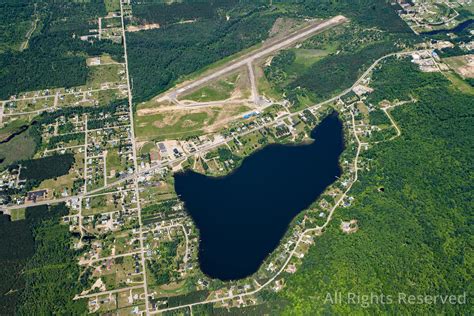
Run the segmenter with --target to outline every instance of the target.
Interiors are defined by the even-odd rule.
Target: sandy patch
[[[153,122],[153,124],[155,127],[162,128],[176,124],[181,116],[179,115],[170,115],[166,116],[164,118]]]
[[[140,25],[136,26],[132,25],[127,26],[127,31],[130,32],[136,32],[144,30],[158,29],[160,28],[160,24],[156,23],[152,23],[150,24]]]
[[[183,121],[182,126],[184,128],[193,127],[197,125],[197,123],[191,120],[187,119]],[[206,124],[206,122],[203,123]]]

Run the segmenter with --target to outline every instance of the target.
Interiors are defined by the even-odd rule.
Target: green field
[[[326,56],[331,52],[327,50],[315,49],[309,49],[299,48],[297,49],[292,49],[295,53],[295,60],[287,69],[290,74],[295,74],[303,72],[316,62],[320,60]]]
[[[236,86],[236,82],[238,77],[238,73],[230,77],[210,84],[194,92],[179,98],[185,100],[190,100],[198,102],[205,102],[223,100],[230,98],[231,94],[234,90]]]
[[[106,10],[108,11],[106,12],[113,12],[120,11],[120,1],[122,0],[104,0]]]
[[[141,141],[145,141],[171,139],[182,139],[191,136],[201,135],[206,133],[206,129],[218,129],[227,124],[229,119],[234,118],[242,113],[249,111],[249,106],[229,104],[222,107],[212,107],[195,110],[176,110],[153,114],[141,114],[139,109],[135,119],[136,137]]]
[[[15,132],[22,126],[28,123],[26,119],[20,119],[22,118],[11,121],[9,121],[4,127],[0,128],[0,141],[2,141]]]
[[[102,83],[108,83],[106,82],[112,83],[121,81],[121,75],[118,73],[122,70],[124,70],[123,66],[119,64],[113,64],[109,65],[105,65],[95,66],[89,67],[89,74],[87,80],[87,86],[93,87],[98,89]]]
[[[13,221],[24,220],[25,218],[25,213],[26,209],[15,209],[11,211],[11,220]]]
[[[168,115],[160,114],[144,116],[136,118],[136,135],[139,139],[148,140],[157,140],[168,139],[183,138],[195,135],[202,134],[202,129],[213,118],[205,113],[191,113],[189,114],[185,114],[173,119],[173,121],[168,124],[161,125],[159,122],[163,122]]]
[[[30,131],[28,130],[16,136],[12,139],[6,143],[0,144],[0,170],[1,170],[18,160],[25,160],[31,158],[34,154],[36,150],[37,145],[34,138],[30,135]]]

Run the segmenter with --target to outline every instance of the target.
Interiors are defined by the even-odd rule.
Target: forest
[[[276,300],[288,302],[285,312],[301,314],[414,314],[469,314],[472,306],[468,304],[419,304],[415,305],[395,304],[388,305],[374,304],[364,308],[359,304],[331,304],[323,301],[328,293],[341,292],[343,296],[348,293],[398,295],[397,293],[418,294],[461,295],[466,292],[469,299],[472,292],[472,235],[473,201],[472,164],[474,154],[472,150],[472,136],[474,132],[474,102],[472,98],[459,92],[440,74],[421,73],[407,60],[391,59],[375,72],[373,85],[376,89],[374,100],[379,100],[385,92],[387,100],[412,95],[419,97],[417,103],[396,108],[391,113],[401,128],[402,136],[392,141],[378,144],[362,154],[362,159],[368,163],[369,170],[362,171],[351,193],[355,200],[351,207],[337,210],[331,224],[305,257],[302,265],[298,272],[286,279],[286,287]],[[353,234],[343,234],[339,227],[341,220],[358,220],[359,230]]]
[[[20,51],[8,48],[4,52],[0,52],[0,80],[2,84],[0,88],[0,99],[5,99],[19,92],[58,87],[71,87],[85,84],[88,72],[85,60],[88,55],[93,56],[108,52],[114,59],[121,61],[123,53],[123,46],[105,40],[92,43],[74,38],[97,26],[96,16],[107,15],[103,2],[96,0],[87,2],[42,0],[36,2],[39,20],[37,29],[29,41],[27,49]],[[6,15],[6,19],[0,21],[0,35],[8,36],[7,30],[12,28],[11,23],[16,20],[2,9],[2,15]],[[4,6],[13,7],[24,15],[31,14],[31,5],[27,4],[23,6],[13,5],[8,1]],[[32,21],[28,21],[29,27]]]
[[[75,159],[73,154],[67,153],[66,154],[56,155],[35,159],[25,160],[17,163],[21,166],[20,179],[37,184],[41,183],[43,180],[55,178],[63,175],[67,174],[70,169],[74,163]]]
[[[214,19],[220,17],[225,17],[225,12],[239,3],[239,0],[223,0],[217,1],[213,0],[203,2],[192,1],[188,1],[169,3],[171,4],[160,3],[156,1],[133,1],[134,17],[139,24],[154,23],[158,23],[162,28],[178,22],[187,21],[198,19]]]
[[[352,53],[334,55],[323,59],[312,66],[304,73],[286,87],[291,91],[298,87],[315,96],[314,100],[321,100],[327,98],[340,91],[351,86],[357,79],[364,69],[368,68],[375,60],[395,50],[394,45],[390,41],[375,43],[362,48]],[[318,72],[318,76],[313,75]]]
[[[376,27],[384,31],[386,43],[382,41],[339,56],[330,56],[316,65],[284,91],[291,101],[297,102],[300,95],[309,95],[315,98],[325,98],[333,92],[343,89],[357,76],[361,68],[380,56],[395,49],[394,44],[399,38],[412,39],[411,31],[396,13],[397,6],[389,4],[385,1],[369,0],[358,0],[356,4],[350,0],[332,1],[328,0],[318,1],[273,1],[272,5],[262,2],[232,1],[213,1],[211,6],[203,8],[199,2],[189,1],[169,5],[155,1],[136,2],[133,8],[139,23],[159,23],[165,27],[159,29],[127,33],[130,70],[133,80],[133,91],[135,102],[143,102],[171,87],[177,82],[219,60],[260,42],[268,37],[269,31],[277,17],[283,16],[298,19],[320,17],[330,17],[342,13],[363,27]],[[193,23],[176,23],[191,19]],[[322,73],[322,77],[313,76],[315,72]],[[295,90],[299,85],[301,90]],[[165,13],[172,10],[172,14]]]
[[[22,289],[25,284],[24,278],[22,276],[23,268],[28,260],[34,253],[34,240],[31,232],[25,221],[19,221],[11,222],[9,216],[5,215],[0,215],[0,278],[3,282],[0,282],[0,315],[13,315],[15,308],[18,304],[21,293],[14,290]]]
[[[165,28],[138,32],[127,32],[127,38],[130,73],[133,80],[133,95],[136,102],[144,101],[168,89],[178,80],[219,60],[258,43],[267,38],[268,33],[277,16],[266,11],[264,7],[257,7],[251,4],[245,5],[241,4],[232,9],[232,17],[228,20],[223,16],[207,19],[203,17],[193,23],[174,24]]]
[[[78,285],[79,271],[75,258],[76,254],[72,248],[70,234],[67,226],[59,223],[62,216],[69,214],[65,204],[59,204],[55,206],[38,206],[26,208],[25,220],[13,222],[8,221],[7,216],[0,217],[0,235],[2,239],[0,250],[0,259],[2,264],[0,270],[2,278],[0,290],[0,315],[49,315],[53,314],[60,315],[72,314],[77,315],[85,313],[87,307],[83,301],[72,301],[73,296],[80,290]],[[14,291],[6,295],[2,295],[11,290]]]
[[[338,14],[343,14],[352,20],[349,24],[335,28],[330,32],[325,32],[316,35],[304,42],[301,47],[305,49],[314,49],[327,51],[328,55],[296,73],[291,71],[294,67],[295,58],[292,50],[280,52],[265,69],[265,75],[272,85],[297,107],[301,105],[302,98],[317,102],[329,98],[351,86],[364,71],[377,59],[389,53],[400,50],[408,44],[412,44],[419,40],[413,34],[403,21],[399,18],[395,11],[397,6],[381,1],[360,0],[354,7],[353,2],[343,0],[338,2],[328,1],[311,2],[307,1],[296,5],[299,11],[308,15],[332,16]]]
[[[24,35],[31,26],[31,18],[34,12],[34,5],[32,1],[28,0],[4,0],[0,2],[0,52],[10,48],[11,49],[18,49],[21,43],[24,39]]]

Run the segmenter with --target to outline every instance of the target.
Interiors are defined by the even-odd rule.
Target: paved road
[[[251,62],[249,62],[248,64],[247,62],[248,74],[250,80],[251,88],[251,93],[252,99],[254,104],[257,105],[259,104],[259,99],[257,87],[255,77],[253,66]]]
[[[301,234],[292,250],[284,263],[278,271],[262,285],[251,291],[236,295],[229,295],[225,297],[218,298],[187,304],[180,305],[175,307],[171,307],[153,311],[149,314],[154,314],[181,309],[182,308],[191,308],[194,306],[205,304],[220,302],[226,300],[236,298],[240,298],[258,293],[264,288],[270,285],[285,269],[295,254],[300,244],[303,240],[305,236],[315,232],[322,231],[330,222],[335,211],[347,195],[353,185],[358,179],[358,162],[362,144],[357,136],[355,129],[355,119],[353,114],[351,111],[353,130],[358,145],[354,161],[354,178],[343,194],[337,201],[330,211],[326,221],[323,226],[314,228],[307,229],[303,232]]]
[[[177,95],[205,84],[226,74],[241,67],[246,66],[246,64],[251,63],[255,60],[269,55],[274,52],[294,44],[297,42],[325,29],[336,26],[349,20],[343,16],[337,16],[321,23],[304,28],[288,36],[283,39],[271,44],[267,47],[260,49],[245,56],[239,58],[223,68],[217,70],[210,74],[169,92],[166,95],[171,99],[175,99]]]
[[[136,148],[137,148],[134,128],[132,92],[131,89],[127,49],[126,34],[124,16],[123,2],[120,0],[121,23],[124,52],[125,69],[126,73],[128,97],[130,126],[130,136],[132,143],[133,158],[135,175],[138,171],[137,152]],[[139,232],[140,240],[141,262],[143,272],[143,276],[145,300],[145,314],[149,315],[149,306],[147,278],[144,238],[143,233],[143,223],[141,213],[141,207],[138,182],[137,176],[132,178],[134,179],[135,193],[137,199],[136,203],[138,212]]]
[[[384,56],[375,61],[359,79],[350,87],[334,97],[324,101],[311,107],[313,108],[327,104],[336,101],[344,95],[351,91],[356,86],[360,84],[374,68],[378,63],[387,58],[394,56],[403,56],[412,54],[416,52],[421,52],[426,50],[420,50],[416,51],[412,51],[393,53]],[[136,173],[125,177],[112,183],[110,183],[103,187],[91,191],[86,195],[90,195],[104,190],[117,185],[126,181],[131,180],[145,173],[179,162],[180,161],[173,161],[171,162],[159,163],[150,167],[150,168],[143,169]],[[53,200],[41,201],[28,205],[16,205],[0,208],[5,214],[9,214],[11,210],[24,208],[28,206],[32,206],[65,202],[73,198],[81,197],[85,196],[83,194],[79,195],[56,199]],[[205,151],[219,146],[228,140],[214,144],[211,146],[203,148],[189,156],[191,156]],[[242,136],[272,124],[278,124],[279,121],[273,121],[259,127],[240,134],[238,135]],[[292,114],[297,114],[307,109],[303,109]],[[188,156],[183,156],[181,160],[186,160]]]

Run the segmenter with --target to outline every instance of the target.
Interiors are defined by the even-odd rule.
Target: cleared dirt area
[[[136,25],[131,25],[127,26],[127,32],[136,32],[144,30],[160,29],[160,24],[156,23],[150,23],[152,24]]]
[[[474,54],[470,54],[468,55],[467,55],[451,57],[443,59],[444,62],[450,66],[450,68],[460,75],[465,78],[474,78]]]

